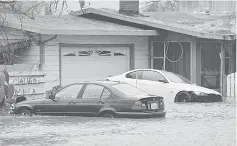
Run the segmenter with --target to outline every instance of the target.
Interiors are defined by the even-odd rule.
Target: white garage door
[[[107,48],[97,47],[84,48],[68,47],[63,47],[61,50],[61,58],[62,64],[61,69],[62,85],[65,85],[73,83],[82,81],[99,80],[103,80],[107,77],[111,75],[115,75],[120,74],[129,70],[129,48],[123,47],[111,47]]]

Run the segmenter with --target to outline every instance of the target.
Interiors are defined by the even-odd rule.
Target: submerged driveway
[[[227,101],[222,103],[201,103],[179,104],[174,104],[168,105],[169,109],[165,118],[139,119],[110,119],[87,117],[64,117],[42,116],[25,117],[15,116],[0,117],[0,145],[7,146],[13,145],[22,146],[54,145],[57,146],[61,145],[66,146],[80,145],[91,146],[95,145],[104,146],[120,146],[124,145],[128,146],[137,145],[146,146],[144,145],[157,146],[155,145],[164,146],[236,146],[236,105],[235,101]]]

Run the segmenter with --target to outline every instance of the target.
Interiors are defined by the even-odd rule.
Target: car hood
[[[214,90],[203,87],[193,84],[178,83],[177,82],[177,87],[181,90],[192,91],[203,92],[207,94],[215,94],[222,95],[220,93]]]

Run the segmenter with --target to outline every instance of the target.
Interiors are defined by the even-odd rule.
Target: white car
[[[189,80],[182,76],[174,73],[162,70],[148,69],[137,69],[122,74],[117,76],[109,77],[108,76],[107,80],[124,82],[132,85],[152,95],[163,96],[165,101],[180,102],[221,102],[222,100],[222,95],[218,92],[217,91],[192,84]]]

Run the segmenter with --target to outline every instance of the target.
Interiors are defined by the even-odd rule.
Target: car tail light
[[[146,105],[139,100],[140,101],[137,101],[133,104],[132,109],[135,110],[139,110],[146,109]]]
[[[162,99],[160,99],[160,108],[163,109],[164,109],[164,100]]]

